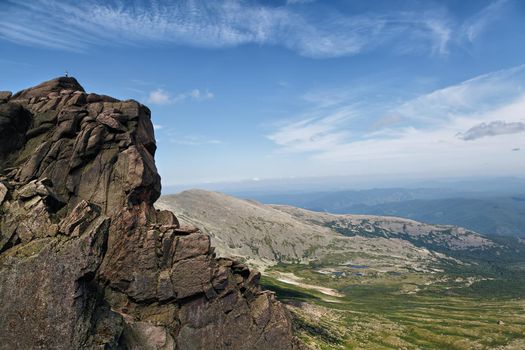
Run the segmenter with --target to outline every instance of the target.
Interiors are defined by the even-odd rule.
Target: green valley
[[[263,280],[264,287],[275,291],[279,299],[287,304],[294,318],[294,323],[302,339],[315,349],[513,349],[525,349],[525,276],[522,272],[513,284],[507,279],[479,276],[439,273],[433,274],[413,272],[407,273],[392,273],[356,272],[367,268],[349,269],[354,271],[345,275],[325,274],[318,272],[334,269],[333,265],[306,266],[297,264],[291,265],[280,264],[270,268]],[[303,287],[302,284],[334,289],[339,296],[328,295],[322,291]],[[295,283],[282,278],[283,274],[294,277]],[[497,288],[489,287],[497,284]],[[513,288],[521,286],[518,290]]]

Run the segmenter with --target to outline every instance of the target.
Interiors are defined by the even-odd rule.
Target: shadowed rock
[[[61,77],[17,93],[0,95],[0,337],[0,349],[293,349],[300,346],[293,337],[287,312],[275,299],[272,293],[261,291],[257,284],[259,275],[237,262],[226,259],[217,260],[207,236],[192,228],[181,227],[172,213],[154,210],[153,204],[160,195],[160,179],[153,161],[156,147],[149,109],[134,100],[120,101],[104,95],[86,94],[75,78]]]

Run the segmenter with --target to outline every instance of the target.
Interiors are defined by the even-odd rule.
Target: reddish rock
[[[174,262],[199,256],[200,255],[206,255],[210,253],[210,237],[202,234],[193,233],[186,236],[177,237],[175,252],[173,256],[173,260]]]
[[[299,346],[291,332],[290,319],[284,307],[270,294],[260,291],[258,284],[259,274],[230,259],[216,259],[208,237],[192,227],[181,227],[173,213],[154,210],[153,204],[160,195],[160,180],[154,161],[156,147],[149,109],[136,101],[122,101],[103,95],[87,94],[74,78],[61,77],[22,91],[11,97],[0,94],[0,268],[0,349],[255,349],[290,350]]]
[[[96,121],[104,125],[105,125],[114,130],[117,131],[125,132],[126,128],[116,119],[112,116],[107,114],[99,114],[101,115],[97,116]]]
[[[11,98],[12,94],[10,91],[0,91],[0,102],[4,103],[8,101]]]

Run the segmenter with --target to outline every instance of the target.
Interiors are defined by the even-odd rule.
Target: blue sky
[[[0,0],[0,88],[15,91],[62,74],[67,69],[89,91],[138,100],[151,108],[158,142],[157,164],[165,185],[227,181],[343,175],[382,178],[410,176],[419,178],[521,175],[525,173],[525,1],[515,0],[486,0],[424,1],[403,0],[327,1],[300,0],[276,1],[102,1]]]

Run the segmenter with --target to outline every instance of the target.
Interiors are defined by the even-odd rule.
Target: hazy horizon
[[[185,183],[170,185],[162,185],[162,195],[173,194],[187,190],[198,189],[222,192],[235,195],[243,195],[269,193],[291,194],[296,193],[330,192],[347,191],[362,191],[378,189],[393,189],[397,188],[406,189],[447,189],[459,192],[468,192],[498,195],[521,194],[525,193],[525,176],[510,177],[488,177],[484,176],[464,177],[436,177],[430,178],[406,177],[396,177],[386,178],[382,176],[374,177],[330,176],[332,177],[298,177],[263,179],[246,179],[238,181],[226,181]]]

